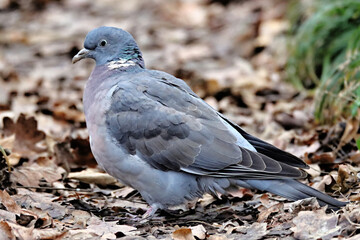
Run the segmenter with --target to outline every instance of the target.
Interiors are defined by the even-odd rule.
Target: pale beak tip
[[[75,55],[72,59],[72,64],[74,64],[80,60],[81,59],[75,58]]]
[[[74,64],[79,61],[85,58],[89,57],[90,50],[84,48],[80,50],[72,59],[72,63]]]

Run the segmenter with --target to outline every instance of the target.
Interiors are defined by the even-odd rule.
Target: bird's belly
[[[90,138],[90,144],[92,152],[99,165],[106,171],[111,175],[115,177],[124,183],[131,186],[131,181],[139,175],[140,175],[142,171],[140,167],[142,163],[127,153],[120,147],[113,142],[108,135],[105,128],[97,125],[98,126],[88,126]]]
[[[200,196],[199,189],[195,176],[183,172],[163,171],[156,169],[151,166],[136,155],[131,155],[119,144],[109,134],[103,117],[109,106],[109,101],[108,97],[113,90],[107,91],[106,98],[98,98],[99,95],[95,94],[93,104],[97,104],[86,112],[87,126],[89,132],[91,149],[94,156],[100,166],[111,175],[123,183],[139,191],[145,200],[150,204],[157,204],[158,207],[162,208],[183,203],[185,200],[194,198],[196,196]]]
[[[107,172],[121,182],[139,191],[143,197],[150,205],[155,203],[161,208],[165,208],[170,206],[182,204],[187,200],[192,199],[195,197],[201,196],[202,192],[200,192],[195,176],[183,172],[165,171],[159,170],[154,168],[137,156],[128,154],[127,152],[109,138],[109,136],[105,136],[106,131],[100,127],[88,126],[90,137],[90,143],[93,154],[99,165]],[[93,138],[94,131],[97,131],[96,138]]]

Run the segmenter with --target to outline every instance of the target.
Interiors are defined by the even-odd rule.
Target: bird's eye
[[[102,41],[98,44],[103,47],[107,44],[107,41],[105,40],[100,40]]]

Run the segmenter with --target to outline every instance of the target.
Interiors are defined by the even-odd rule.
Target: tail
[[[284,197],[293,201],[311,197],[317,197],[318,201],[321,206],[328,205],[329,208],[333,209],[337,209],[346,205],[348,202],[342,202],[335,199],[323,193],[297,181],[293,179],[281,179],[279,180],[241,180],[245,183],[252,188],[270,192],[277,195]]]

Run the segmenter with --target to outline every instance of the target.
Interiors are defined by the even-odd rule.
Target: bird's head
[[[111,27],[107,27],[103,26],[95,29],[89,32],[86,37],[84,43],[84,48],[82,49],[73,57],[72,62],[75,63],[83,59],[87,58],[91,58],[95,60],[97,65],[101,65],[113,62],[120,61],[124,62],[131,61],[137,64],[142,67],[144,66],[142,55],[137,44],[131,34],[119,28]]]

